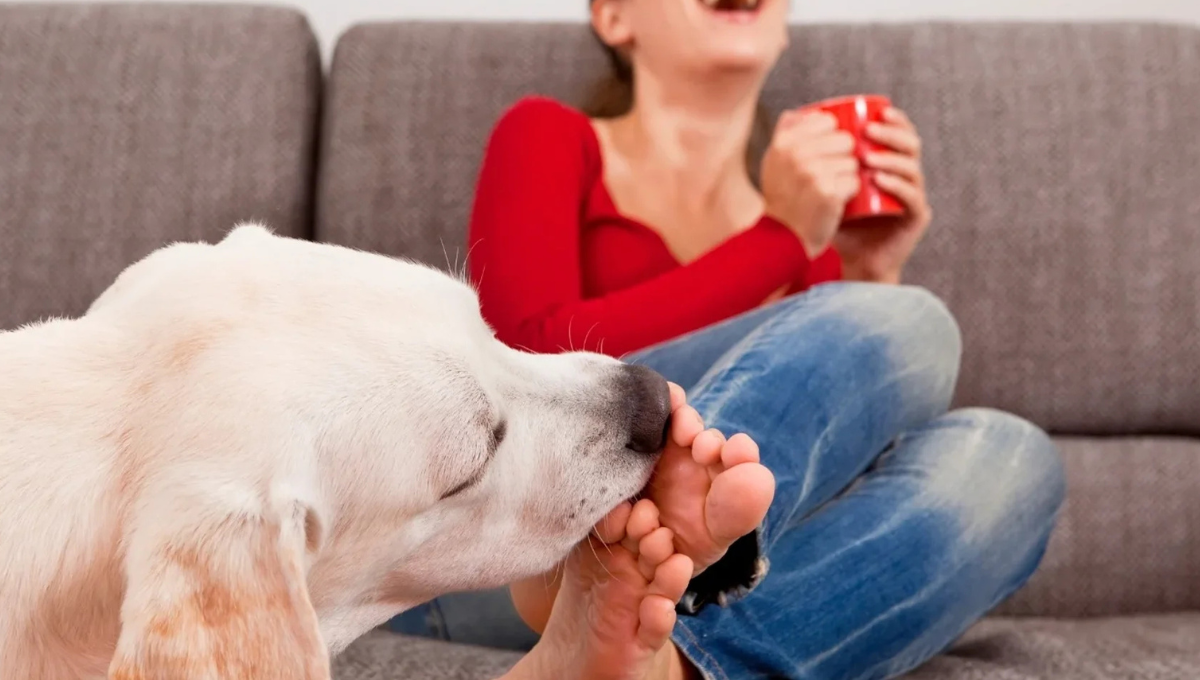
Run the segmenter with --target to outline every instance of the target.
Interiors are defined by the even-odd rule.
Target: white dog
[[[330,655],[397,612],[445,592],[495,586],[550,569],[613,507],[645,486],[660,448],[670,406],[666,383],[654,373],[589,353],[536,356],[508,348],[493,338],[470,287],[431,268],[366,253],[275,236],[262,227],[244,225],[217,244],[181,244],[161,249],[125,271],[84,316],[0,333],[0,673],[4,680],[328,679]]]

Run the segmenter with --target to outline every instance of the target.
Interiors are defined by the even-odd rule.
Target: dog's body
[[[640,490],[650,473],[661,434],[669,407],[661,380],[595,354],[536,356],[511,350],[493,339],[469,287],[429,268],[352,250],[280,238],[254,226],[239,228],[218,245],[182,244],[163,249],[127,269],[85,315],[0,334],[0,677],[44,680],[186,678],[327,679],[329,655],[396,612],[444,592],[497,585],[551,568],[615,504]]]

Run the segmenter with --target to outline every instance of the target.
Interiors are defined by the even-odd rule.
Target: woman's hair
[[[629,59],[617,49],[604,42],[593,29],[593,36],[604,51],[609,61],[609,72],[595,82],[585,97],[581,110],[589,117],[603,119],[619,117],[629,112],[634,104],[634,71]],[[771,114],[760,101],[757,109],[746,153],[747,167],[752,180],[757,184],[758,178],[759,162],[769,143],[772,131]]]

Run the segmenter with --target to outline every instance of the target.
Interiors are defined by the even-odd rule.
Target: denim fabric
[[[752,577],[707,593],[698,580],[688,594],[695,613],[680,617],[673,640],[707,679],[765,678],[862,680],[895,677],[933,656],[1028,579],[1041,559],[1064,496],[1065,482],[1056,450],[1045,433],[1017,417],[981,408],[948,412],[957,376],[961,345],[957,326],[943,305],[926,291],[905,287],[836,282],[626,358],[651,367],[688,389],[689,399],[712,428],[750,434],[761,446],[763,463],[777,476],[777,496],[749,551],[732,551],[725,561],[750,560],[749,565],[715,565],[709,570]],[[485,635],[472,639],[448,638],[489,645]],[[524,628],[513,613],[514,630]]]

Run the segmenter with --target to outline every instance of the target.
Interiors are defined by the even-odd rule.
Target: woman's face
[[[787,43],[787,20],[789,0],[594,0],[592,7],[593,26],[604,41],[629,55],[637,67],[666,75],[683,71],[714,72],[736,70],[770,71]]]

